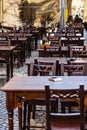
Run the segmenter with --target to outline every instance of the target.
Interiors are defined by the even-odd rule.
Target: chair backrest
[[[83,64],[61,64],[61,74],[62,76],[66,75],[71,76],[86,76],[87,74],[87,64],[85,63]]]
[[[78,116],[80,117],[80,125],[79,123],[80,127],[80,130],[84,130],[84,85],[79,85],[81,86],[77,89],[71,89],[65,90],[67,89],[63,90],[65,89],[60,90],[50,89],[50,86],[49,85],[45,85],[45,94],[46,98],[45,96],[46,100],[46,124],[47,130],[51,130],[51,119],[52,119],[51,117],[62,117],[64,116],[66,120],[66,117],[71,117],[69,116],[73,117]],[[64,113],[51,113],[50,108],[51,110],[50,99],[50,98],[54,96],[56,98],[61,98],[59,99],[63,98],[66,99],[68,98],[72,100],[73,99],[78,102],[80,108],[79,111],[80,109],[79,113],[75,112],[77,113],[66,113],[68,114]],[[56,118],[57,121],[58,118]]]
[[[84,48],[84,46],[72,46],[72,48],[71,46],[72,50],[83,50]]]
[[[59,56],[59,46],[53,47],[51,46],[50,48],[46,48],[44,45],[44,57],[54,57]]]
[[[87,51],[86,51],[84,46],[72,46],[70,50],[70,56],[73,57],[87,57]]]
[[[58,40],[50,40],[50,44],[51,48],[53,45],[54,47],[59,46],[60,41]]]
[[[35,76],[39,75],[40,76],[44,76],[55,75],[56,71],[56,69],[55,64],[46,64],[36,63],[38,64],[34,63],[31,63],[30,66],[30,75]]]
[[[57,76],[60,75],[60,69],[59,60],[54,61],[47,59],[49,60],[41,59],[42,60],[35,58],[34,61],[35,64],[48,65],[52,65],[54,69],[53,68],[53,73],[52,74]]]

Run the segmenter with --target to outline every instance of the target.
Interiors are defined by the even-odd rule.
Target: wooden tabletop
[[[14,76],[11,80],[6,83],[1,89],[0,87],[0,91],[11,92],[19,91],[23,92],[24,91],[28,91],[26,92],[31,91],[31,92],[33,91],[35,92],[40,91],[40,92],[44,91],[44,86],[46,85],[50,85],[51,89],[59,90],[60,89],[68,89],[77,88],[80,86],[78,85],[84,84],[85,88],[86,91],[87,89],[87,76],[59,76],[57,77],[62,79],[61,80],[59,79],[60,80],[56,82],[50,81],[47,79],[52,76]]]
[[[39,61],[43,61],[44,63],[44,61],[55,62],[58,60],[59,60],[59,63],[67,63],[67,60],[71,58],[61,57],[56,58],[58,57],[38,57],[34,58],[36,57],[30,57],[32,58],[27,58],[25,64],[27,65],[31,63],[32,62],[33,63],[35,58],[36,59]]]
[[[22,41],[26,41],[27,39],[25,36],[24,38],[20,37],[22,38],[18,37],[18,39],[14,38],[11,39],[11,42],[13,40],[17,41],[15,40]]]
[[[43,98],[45,95],[45,90],[44,86],[46,85],[50,85],[51,90],[57,91],[57,92],[61,90],[59,89],[70,89],[74,88],[78,89],[81,84],[84,84],[85,88],[85,91],[87,91],[87,76],[63,76],[59,77],[61,76],[57,77],[62,79],[56,82],[50,81],[47,79],[51,77],[45,76],[26,76],[22,75],[24,76],[15,76],[9,81],[1,88],[0,87],[0,91],[2,91],[6,92],[6,106],[8,113],[8,122],[9,130],[14,130],[13,126],[14,126],[13,122],[14,112],[14,108],[16,108],[18,104],[17,96],[18,97],[24,97],[23,100],[26,100],[38,98]],[[20,120],[22,115],[21,114],[20,106],[18,112],[20,112],[18,118],[19,116],[19,128],[21,128],[21,124],[22,124],[21,120]],[[84,102],[86,107],[87,102],[87,98],[86,97]]]
[[[6,41],[6,38],[4,37],[5,38],[1,37],[0,36],[0,41]]]
[[[66,57],[68,58],[64,57],[38,57],[34,58],[36,57],[30,57],[32,58],[27,58],[25,64],[27,65],[34,62],[34,59],[37,59],[39,61],[44,61],[42,62],[46,61],[53,62],[59,61],[60,65],[62,63],[67,64],[67,60],[70,60],[71,58],[71,62],[74,63],[87,63],[87,58],[74,58],[70,57],[72,58]]]
[[[77,64],[82,63],[87,63],[87,58],[78,58],[74,60],[69,63],[79,63]]]
[[[26,36],[24,37],[31,37],[33,34],[32,33],[26,34],[27,33],[23,34]]]
[[[15,49],[16,46],[7,46],[1,45],[0,47],[0,51],[3,51],[8,50],[6,51],[11,50]]]

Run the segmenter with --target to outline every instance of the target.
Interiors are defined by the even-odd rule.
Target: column
[[[66,22],[65,15],[66,2],[66,0],[60,0],[60,28],[62,29],[65,25]]]
[[[87,0],[84,0],[84,19],[87,15]]]

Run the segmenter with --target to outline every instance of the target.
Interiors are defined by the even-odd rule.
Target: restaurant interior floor
[[[8,117],[6,107],[6,97],[5,93],[0,91],[0,130],[8,130]],[[23,67],[17,68],[15,66],[14,71],[13,73],[15,75],[13,76],[18,75],[27,75],[27,67],[24,63]],[[18,118],[17,120],[18,113],[17,115],[18,110],[17,107],[14,111],[14,130],[18,130]],[[5,77],[0,76],[0,87],[2,87],[6,82],[6,77],[4,76]],[[37,125],[41,125],[42,123],[40,122],[40,118],[38,121],[37,118],[34,122],[34,120],[31,120],[31,123]],[[32,51],[31,56],[32,57],[38,57],[38,55],[37,51]],[[5,69],[7,68],[3,67],[0,67],[0,74],[3,73],[4,74],[6,70]],[[37,116],[35,117],[43,117],[42,114],[44,115],[44,113],[37,113]],[[45,118],[42,119],[43,124],[44,124],[45,121],[44,120]],[[37,129],[39,128],[35,129],[30,129],[33,130],[39,130]],[[41,107],[38,107],[38,109],[41,109]],[[40,130],[45,130],[43,129],[39,129]]]

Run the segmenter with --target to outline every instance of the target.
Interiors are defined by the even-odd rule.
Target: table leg
[[[8,110],[8,124],[9,130],[13,130],[13,110]]]
[[[17,97],[18,103],[18,113],[19,125],[19,130],[22,130],[22,104],[23,106],[22,102],[23,98],[19,96]]]

